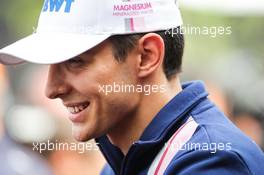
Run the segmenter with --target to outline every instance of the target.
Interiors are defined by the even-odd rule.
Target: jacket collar
[[[180,120],[181,116],[182,116],[190,111],[189,109],[192,109],[196,104],[200,102],[200,100],[208,96],[208,94],[205,89],[203,82],[199,81],[192,81],[194,82],[189,82],[182,84],[182,88],[183,90],[179,93],[170,101],[166,104],[154,118],[144,131],[142,135],[139,140],[142,141],[151,142],[156,141],[160,139],[165,135],[166,135],[166,130],[168,130],[176,121]]]
[[[203,82],[199,81],[194,81],[182,84],[182,88],[183,90],[179,93],[164,106],[153,119],[144,131],[140,138],[135,145],[137,149],[133,149],[133,153],[137,157],[141,156],[154,158],[154,157],[159,150],[167,140],[181,125],[188,117],[188,113],[197,105],[208,96],[208,94],[205,89]],[[107,161],[111,166],[116,173],[119,174],[123,160],[124,160],[124,156],[119,148],[111,144],[107,136],[103,136],[95,140],[99,142],[99,146]],[[135,163],[136,162],[140,165],[140,161],[131,161],[134,159],[129,157],[130,162],[133,162],[134,166],[136,166]],[[129,155],[130,151],[125,157],[132,156],[134,155]]]

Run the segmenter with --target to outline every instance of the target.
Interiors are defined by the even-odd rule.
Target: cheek
[[[90,71],[86,71],[81,74],[78,75],[73,78],[69,81],[75,86],[73,88],[79,93],[84,96],[90,97],[95,95],[98,94],[100,87],[100,86],[102,83],[102,81],[100,77],[104,77],[99,73],[101,72],[95,72],[91,70]]]
[[[93,77],[95,77],[95,80],[102,85],[106,85],[116,83],[131,83],[134,81],[131,81],[133,77],[134,73],[132,71],[131,65],[125,62],[119,63],[112,57],[113,58],[106,59],[105,62],[99,62],[94,68],[93,73],[94,71]]]
[[[131,93],[119,92],[116,88],[117,92],[114,92],[114,84],[119,85],[135,85],[136,83],[130,71],[123,66],[118,63],[118,65],[110,67],[112,68],[110,69],[105,69],[104,68],[105,72],[101,72],[100,76],[97,77],[97,92],[99,92],[99,85],[101,88],[101,90],[104,89],[104,91],[100,91],[100,93],[98,93],[98,105],[99,110],[98,112],[102,115],[108,117],[109,120],[118,120],[129,113],[130,112],[135,109],[139,102],[139,100],[140,94],[135,93]]]
[[[129,116],[127,115],[133,115],[133,111],[137,111],[136,110],[138,107],[140,99],[140,95],[135,93],[112,93],[106,96],[106,95],[101,96],[100,101],[99,111],[98,111],[101,115],[105,119],[110,123],[116,123],[125,118]]]

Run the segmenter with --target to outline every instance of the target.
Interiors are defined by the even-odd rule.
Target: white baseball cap
[[[0,63],[7,64],[17,64],[26,61],[41,64],[53,64],[65,61],[81,54],[102,42],[113,35],[139,33],[148,32],[171,29],[182,25],[182,19],[179,9],[175,0],[54,0],[45,0],[39,19],[36,32],[27,37],[16,42],[0,50]]]

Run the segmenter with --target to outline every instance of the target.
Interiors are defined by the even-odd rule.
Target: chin
[[[89,132],[88,132],[83,128],[79,126],[74,126],[73,124],[72,129],[72,134],[75,140],[79,142],[85,142],[89,140],[94,138],[91,133],[90,135]]]

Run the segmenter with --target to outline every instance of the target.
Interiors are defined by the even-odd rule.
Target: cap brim
[[[62,62],[72,58],[88,50],[102,42],[107,39],[111,35],[98,35],[76,34],[71,34],[63,33],[65,34],[57,33],[35,33],[8,46],[0,50],[0,63],[6,64],[8,65],[17,64],[21,63],[25,61],[33,63],[42,64],[54,64]]]

